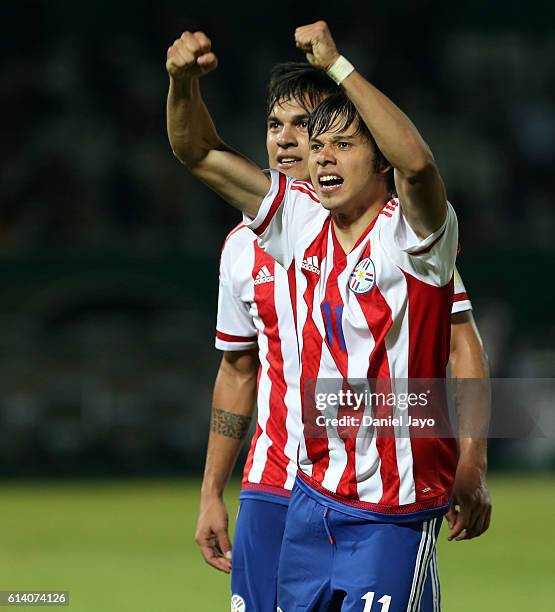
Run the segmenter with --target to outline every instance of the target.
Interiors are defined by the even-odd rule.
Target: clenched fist
[[[295,36],[296,46],[304,52],[310,64],[324,70],[328,70],[340,56],[326,22],[319,21],[315,23],[297,28],[295,32]]]
[[[167,52],[166,70],[172,79],[177,80],[204,75],[213,70],[217,67],[218,61],[216,56],[211,50],[211,40],[202,32],[196,32],[192,33],[186,30],[173,44]]]

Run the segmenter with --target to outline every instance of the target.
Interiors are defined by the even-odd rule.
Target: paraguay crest
[[[233,594],[231,600],[231,612],[246,612],[246,605],[244,600],[241,596],[237,594]]]
[[[354,293],[361,294],[369,292],[374,287],[376,275],[374,263],[369,256],[358,263],[350,276],[349,283],[349,287]]]

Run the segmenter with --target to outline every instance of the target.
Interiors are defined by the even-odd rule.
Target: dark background
[[[166,48],[186,29],[202,29],[212,38],[221,66],[201,83],[223,139],[265,166],[264,97],[269,69],[278,61],[303,59],[293,44],[294,27],[326,18],[341,52],[409,114],[432,147],[459,218],[462,249],[458,265],[472,299],[495,377],[550,377],[555,372],[554,276],[555,40],[552,2],[362,2],[276,3],[81,2],[60,1],[2,3],[0,10],[0,275],[0,475],[7,477],[37,476],[196,473],[201,469],[209,419],[211,387],[220,355],[213,348],[219,248],[228,230],[240,219],[238,214],[190,177],[172,156],[165,134]],[[555,467],[555,441],[537,440],[523,444],[508,442],[493,445],[492,460],[497,467]]]

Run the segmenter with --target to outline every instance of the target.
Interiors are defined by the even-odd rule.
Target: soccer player
[[[318,107],[312,127],[311,173],[315,188],[274,173],[269,194],[266,198],[267,180],[251,163],[237,156],[219,140],[200,97],[196,76],[216,66],[216,59],[205,36],[198,34],[185,36],[169,50],[168,69],[172,78],[168,103],[169,134],[176,155],[202,179],[251,216],[264,248],[284,264],[294,261],[302,369],[352,376],[349,366],[363,375],[394,379],[406,368],[406,352],[412,375],[443,376],[447,359],[445,326],[452,299],[451,279],[456,247],[456,221],[446,202],[433,159],[412,124],[386,99],[355,73],[340,73],[350,68],[340,61],[334,76],[345,81],[345,91],[354,99],[370,132],[347,100],[334,96]],[[304,483],[298,483],[287,524],[281,567],[280,605],[284,611],[298,605],[315,610],[341,598],[343,609],[358,609],[361,598],[369,610],[376,590],[390,588],[377,602],[396,610],[418,605],[424,579],[434,546],[437,517],[444,511],[454,471],[455,450],[449,441],[434,439],[434,450],[440,455],[426,471],[423,458],[431,459],[425,440],[399,440],[399,448],[367,436],[359,453],[351,439],[306,440],[300,451]],[[302,35],[313,35],[308,57],[321,67],[338,53],[322,23],[299,30],[299,45],[309,47]],[[387,192],[387,165],[372,144],[372,135],[396,171],[396,185],[401,198],[382,206]],[[487,504],[480,499],[477,523],[464,526],[474,536],[486,527]],[[306,555],[306,534],[319,535],[323,528],[333,543],[318,539],[316,553]],[[397,546],[401,567],[388,567],[385,547]],[[330,565],[331,551],[345,556],[335,575]],[[360,546],[349,550],[349,530],[355,527]],[[362,576],[359,568],[374,560],[373,571]],[[429,330],[421,329],[425,314],[433,321]],[[430,486],[418,489],[426,472]],[[473,492],[486,493],[472,482]],[[357,348],[356,333],[364,335]],[[301,559],[302,572],[293,561]],[[316,295],[323,299],[316,309]]]
[[[281,342],[295,334],[286,271],[258,246],[255,234],[241,223],[227,237],[221,254],[219,301],[216,346],[224,352],[215,385],[212,426],[196,537],[206,562],[227,572],[232,564],[225,557],[231,550],[227,528],[227,513],[223,500],[223,493],[250,422],[259,366],[257,426],[244,471],[241,496],[241,511],[237,520],[233,556],[232,595],[237,602],[244,601],[248,609],[275,611],[277,591],[277,569],[287,507],[296,472],[297,447],[301,429],[298,387],[298,362],[289,342]],[[267,146],[269,165],[301,180],[308,180],[308,149],[307,126],[309,113],[320,100],[338,90],[332,80],[321,71],[303,63],[284,63],[273,68],[267,99]],[[484,377],[484,357],[480,339],[472,320],[471,306],[461,279],[456,274],[452,324],[450,361],[453,377]],[[424,594],[424,610],[435,610],[431,598],[439,599],[435,556]],[[235,265],[246,251],[250,259],[248,267]]]

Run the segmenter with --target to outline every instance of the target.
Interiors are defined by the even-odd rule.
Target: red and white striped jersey
[[[472,306],[462,279],[457,269],[455,269],[454,276],[454,294],[453,299],[452,314],[470,310],[472,310]]]
[[[291,304],[289,278],[283,267],[260,248],[256,235],[242,223],[228,234],[221,251],[216,346],[220,350],[232,351],[258,347],[261,364],[258,383],[259,391],[257,425],[251,444],[243,475],[243,489],[263,490],[286,496],[292,487],[297,469],[297,450],[302,430],[297,349],[292,355],[289,344],[296,343],[294,322]],[[455,284],[452,313],[461,312],[472,308],[460,275],[455,271]],[[314,270],[318,268],[317,257],[308,257],[303,269]],[[282,346],[282,339],[286,339],[288,346]]]
[[[449,353],[450,315],[453,302],[453,275],[458,239],[456,216],[450,204],[444,226],[423,241],[418,238],[407,223],[396,200],[388,202],[367,229],[349,254],[344,253],[335,235],[329,212],[322,207],[310,183],[293,180],[272,170],[272,184],[256,218],[245,222],[259,237],[259,246],[291,273],[281,278],[295,289],[292,294],[300,359],[300,383],[318,378],[368,379],[406,380],[410,378],[444,378]],[[412,438],[402,432],[383,438],[370,429],[353,439],[343,439],[336,433],[325,438],[300,438],[299,459],[300,475],[317,491],[358,508],[387,513],[410,513],[442,506],[447,503],[456,466],[456,443],[454,439],[432,438]],[[260,258],[260,269],[255,265],[257,249],[253,244],[250,267],[241,258],[241,267],[250,273],[253,288],[268,287],[270,283],[253,284],[264,264],[275,278],[279,265],[269,266],[271,260]],[[295,337],[278,326],[283,361],[291,364],[291,381],[294,385]],[[260,301],[251,310],[258,334],[263,330],[259,309]],[[288,300],[289,291],[276,292],[274,279],[274,298]],[[230,335],[230,327],[219,326],[217,332]],[[301,392],[303,419],[308,417]],[[254,337],[253,327],[241,335]]]
[[[299,383],[299,363],[292,306],[287,271],[259,247],[256,235],[241,223],[228,236],[223,246],[220,263],[220,277],[216,341],[216,348],[223,350],[241,350],[258,346],[260,364],[257,400],[257,424],[243,473],[243,490],[256,490],[287,496],[292,488],[297,471],[297,451],[302,428]]]

